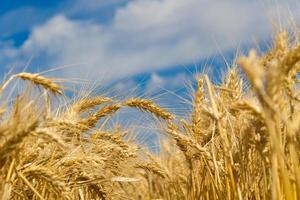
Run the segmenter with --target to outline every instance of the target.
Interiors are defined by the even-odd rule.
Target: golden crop
[[[208,76],[203,73],[197,80],[198,86],[193,99],[193,110],[188,119],[181,119],[149,99],[132,98],[120,101],[103,96],[85,97],[73,102],[66,97],[60,84],[39,74],[21,73],[12,76],[5,81],[0,88],[1,101],[0,106],[0,199],[156,199],[172,200],[179,199],[300,199],[300,97],[298,73],[300,69],[300,41],[289,39],[287,32],[281,32],[277,36],[271,49],[265,55],[258,55],[254,50],[250,51],[248,56],[238,58],[235,65],[228,70],[222,84],[212,84]],[[106,120],[125,107],[139,110],[144,114],[151,114],[157,122],[157,127],[164,136],[160,144],[160,152],[156,154],[149,153],[144,146],[134,143],[128,136],[128,132],[118,126],[108,129],[104,124]],[[12,84],[18,81],[25,88],[18,92]]]

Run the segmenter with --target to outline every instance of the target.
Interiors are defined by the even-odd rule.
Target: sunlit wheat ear
[[[82,124],[88,127],[93,128],[101,118],[105,117],[110,116],[116,113],[122,106],[121,104],[113,104],[111,105],[105,106],[96,112],[81,121]]]
[[[275,44],[276,56],[280,58],[284,56],[287,52],[289,47],[288,34],[286,31],[283,31],[276,35]]]
[[[298,97],[296,93],[295,95],[295,84],[296,86],[298,72],[300,71],[300,63],[296,63],[288,72],[286,77],[284,77],[284,86],[286,90],[287,95],[292,99],[295,100],[300,101],[299,95]]]
[[[147,158],[148,156],[151,162],[144,164],[140,163],[136,165],[136,168],[140,168],[150,173],[152,173],[162,178],[170,179],[171,175],[166,169],[165,166],[162,166],[153,155],[149,154],[147,154]]]
[[[229,92],[228,99],[229,100],[236,100],[240,98],[242,94],[243,84],[243,82],[241,78],[237,67],[235,65],[233,68],[229,69],[229,70],[227,73],[225,83],[225,87],[230,90],[232,90],[232,92]]]
[[[272,62],[272,60],[277,59],[281,61],[287,52],[289,47],[288,46],[288,33],[286,32],[281,32],[277,34],[275,39],[274,41],[274,45],[273,49],[271,49],[264,55],[260,58],[260,62],[262,66],[266,69],[270,68],[269,67],[270,62]]]
[[[246,74],[248,79],[249,79],[252,84],[257,90],[262,92],[263,88],[263,81],[265,73],[265,72],[259,61],[255,50],[251,50],[249,53],[248,57],[240,57],[237,61],[237,62],[242,68]]]
[[[289,96],[291,98],[295,100],[300,101],[300,99],[295,96],[293,89],[295,85],[295,83],[297,79],[298,72],[300,71],[300,65],[298,61],[299,61],[300,57],[300,45],[299,45],[287,53],[282,62],[282,64],[283,66],[285,71],[284,72],[286,76],[284,78],[284,84],[286,91],[286,92]]]
[[[51,80],[45,77],[38,74],[34,74],[23,72],[22,73],[16,74],[15,77],[20,78],[24,80],[30,81],[31,82],[37,85],[41,86],[46,89],[50,91],[55,94],[63,94],[63,92],[61,90],[61,86],[55,83]]]
[[[152,101],[151,100],[135,98],[133,98],[128,100],[123,103],[124,106],[127,106],[140,109],[140,110],[151,113],[152,114],[159,118],[165,119],[166,120],[170,120],[174,119],[174,116],[170,113],[164,109],[160,107]]]
[[[284,60],[288,50],[288,41],[287,34],[286,32],[282,32],[277,35],[275,42],[275,48],[272,50],[274,55],[273,59],[268,62],[267,64],[265,85],[266,91],[266,93],[272,101],[275,107],[276,106],[282,107],[283,101],[282,97],[283,93],[284,79],[285,74],[289,71],[288,67],[284,64],[282,66],[282,60]]]
[[[97,97],[93,97],[80,100],[74,103],[71,107],[71,111],[78,113],[84,112],[97,106],[103,103],[111,102],[112,100],[111,98],[99,96],[95,96]]]
[[[287,71],[291,70],[298,61],[299,61],[300,57],[300,45],[299,45],[293,49],[287,53],[287,54],[283,60],[282,63]]]
[[[203,78],[199,78],[197,82],[197,90],[195,93],[193,104],[193,112],[191,118],[192,116],[192,129],[195,136],[199,136],[201,127],[200,126],[202,108],[201,105],[202,104],[205,97],[204,91],[203,84],[204,83]]]
[[[176,142],[176,144],[185,156],[188,161],[191,161],[193,154],[189,154],[191,153],[191,150],[189,149],[194,149],[199,153],[206,157],[207,159],[211,159],[210,151],[209,153],[205,148],[200,146],[197,142],[197,141],[192,138],[180,133],[177,126],[171,123],[168,123],[168,127],[166,130],[166,131]]]

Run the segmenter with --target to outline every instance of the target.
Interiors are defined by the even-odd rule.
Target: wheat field
[[[252,49],[247,56],[239,56],[234,65],[227,72],[222,84],[213,84],[208,75],[202,74],[197,80],[197,88],[193,96],[193,109],[188,119],[183,119],[160,106],[151,99],[129,98],[121,101],[103,95],[82,97],[75,100],[70,99],[64,92],[64,87],[53,79],[42,75],[23,72],[4,79],[0,89],[1,100],[0,109],[0,199],[153,199],[169,200],[180,199],[300,199],[300,95],[298,73],[300,66],[300,45],[297,35],[280,32],[275,36],[274,43],[266,53],[258,53]],[[139,110],[142,115],[150,115],[163,136],[159,143],[160,151],[156,154],[149,152],[146,147],[136,143],[131,138],[129,132],[118,124],[109,128],[104,125],[108,119],[124,108]]]

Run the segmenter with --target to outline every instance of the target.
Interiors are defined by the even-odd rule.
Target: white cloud
[[[202,58],[218,53],[218,49],[224,50],[234,47],[240,43],[248,43],[254,40],[265,39],[270,32],[272,23],[268,18],[277,14],[276,4],[268,3],[263,4],[258,0],[230,0],[226,1],[220,0],[138,0],[130,2],[117,10],[111,24],[103,25],[95,22],[70,19],[63,15],[57,15],[44,24],[34,28],[26,42],[18,48],[5,44],[0,51],[1,55],[0,64],[8,66],[15,62],[23,63],[33,55],[40,66],[59,66],[69,64],[79,64],[79,67],[64,70],[64,75],[74,77],[90,75],[94,78],[101,77],[101,79],[107,80],[145,71],[150,71],[174,65],[180,65],[194,62]],[[277,6],[285,6],[282,2]],[[297,6],[292,6],[293,10]]]
[[[163,76],[156,73],[152,73],[149,80],[148,80],[145,91],[150,94],[160,92],[173,91],[177,89],[181,89],[185,87],[189,84],[191,80],[191,76],[190,75],[183,72],[179,72],[181,73],[177,73],[172,76]]]

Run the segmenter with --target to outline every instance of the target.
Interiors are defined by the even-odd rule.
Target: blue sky
[[[206,68],[218,69],[222,67],[219,61],[215,63],[210,61],[214,57],[223,53],[233,54],[239,46],[256,46],[270,40],[272,31],[272,24],[277,23],[283,26],[289,26],[289,19],[294,18],[297,23],[299,18],[299,3],[295,0],[197,0],[57,0],[1,0],[0,13],[0,70],[2,74],[13,68],[16,72],[23,70],[25,65],[30,72],[39,72],[52,68],[62,68],[55,71],[55,75],[76,78],[97,79],[107,82],[115,81],[128,77],[135,77],[130,81],[125,82],[131,88],[135,80],[140,81],[144,78],[152,85],[166,87],[171,84],[179,84],[196,71],[194,65],[212,64]],[[216,58],[221,59],[222,55]]]

